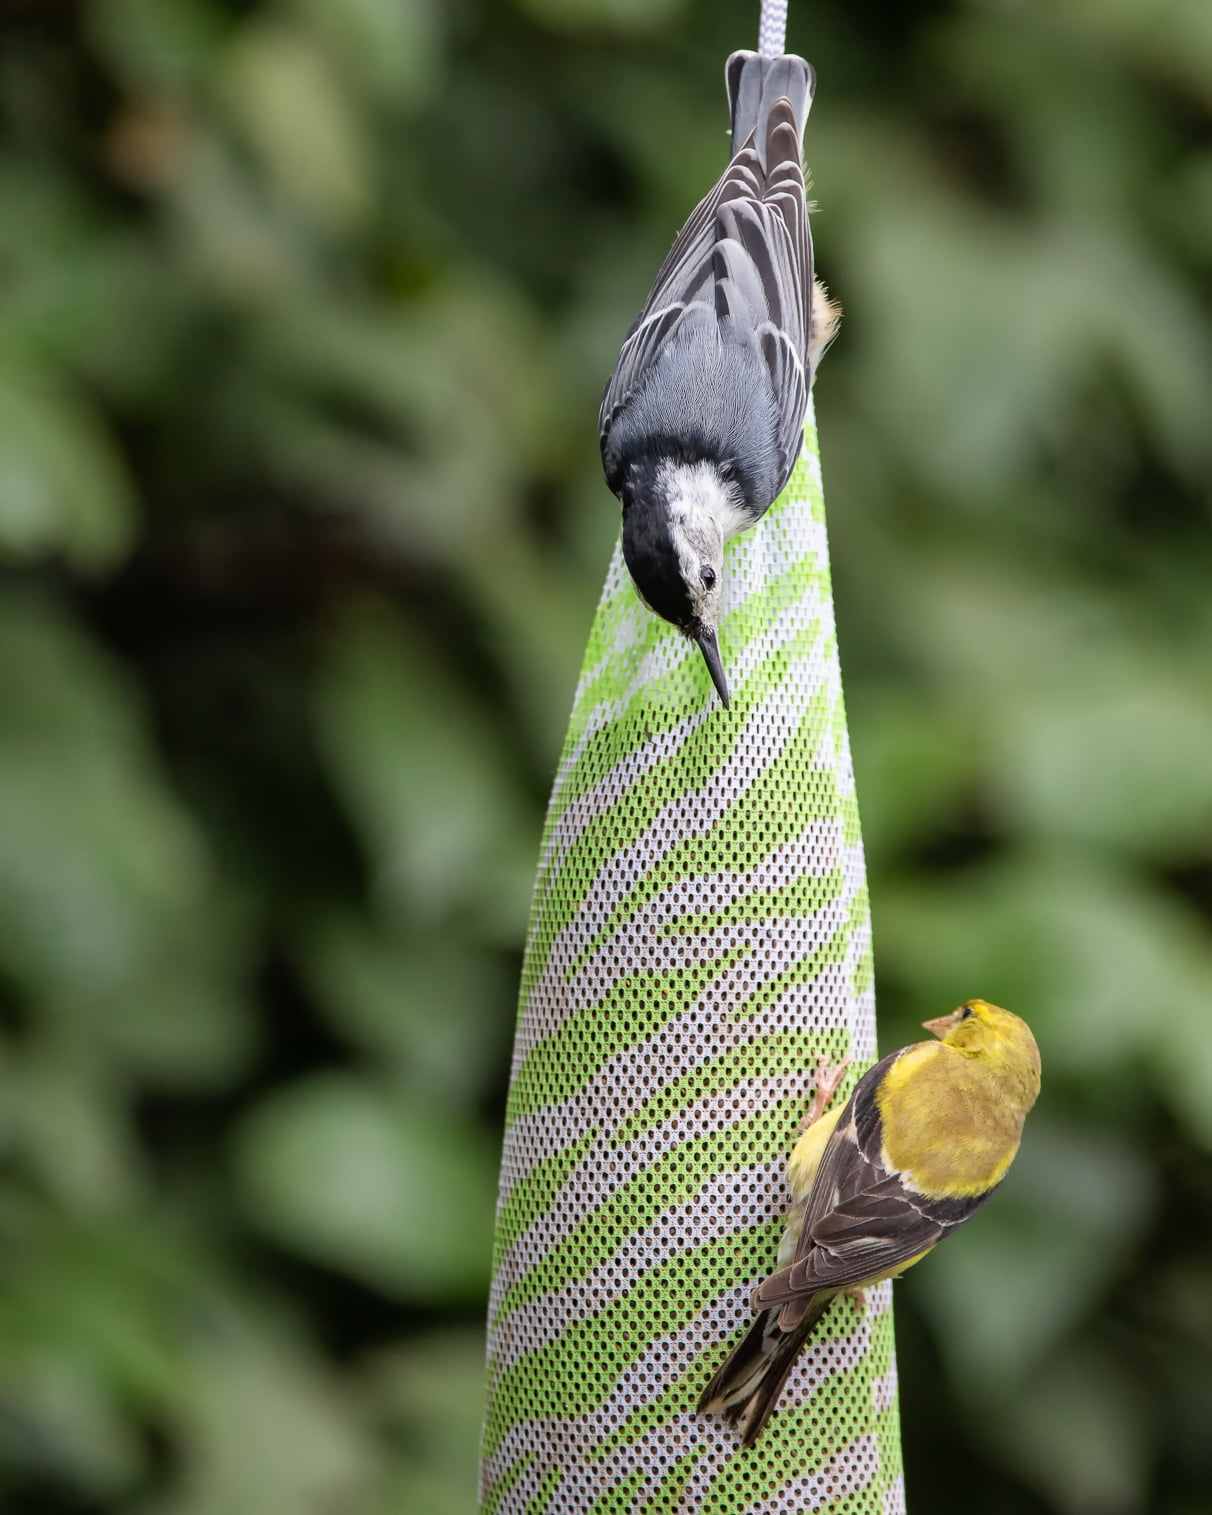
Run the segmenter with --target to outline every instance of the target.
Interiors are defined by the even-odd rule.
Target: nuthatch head
[[[719,521],[729,506],[726,497],[729,487],[709,461],[681,462],[646,452],[628,459],[620,490],[623,507],[623,553],[641,597],[649,607],[698,643],[724,706],[730,703],[717,637],[723,582],[723,552],[725,533]]]

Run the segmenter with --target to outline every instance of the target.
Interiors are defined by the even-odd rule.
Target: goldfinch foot
[[[807,1130],[823,1116],[832,1100],[851,1062],[851,1058],[846,1058],[836,1065],[831,1065],[826,1055],[822,1054],[818,1060],[814,1095],[808,1111],[802,1119],[798,1128],[801,1132]]]

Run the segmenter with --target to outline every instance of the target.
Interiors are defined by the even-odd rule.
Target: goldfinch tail
[[[752,1446],[769,1419],[795,1361],[833,1297],[831,1291],[815,1297],[792,1330],[779,1329],[777,1308],[762,1312],[703,1391],[698,1404],[699,1414],[719,1413],[740,1432],[742,1445]]]

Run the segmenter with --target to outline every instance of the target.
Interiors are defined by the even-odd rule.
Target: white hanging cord
[[[787,0],[762,0],[759,40],[759,51],[762,56],[772,57],[782,55],[785,51],[787,8]]]

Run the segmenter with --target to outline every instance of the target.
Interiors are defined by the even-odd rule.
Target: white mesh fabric
[[[792,1375],[768,1429],[749,1451],[723,1422],[693,1409],[702,1387],[750,1320],[749,1291],[773,1267],[785,1198],[784,1160],[808,1103],[818,1054],[855,1058],[843,1096],[876,1052],[865,874],[837,657],[819,468],[810,418],[806,450],[786,491],[758,526],[729,544],[720,642],[733,694],[731,711],[720,707],[697,648],[639,604],[617,548],[595,622],[547,818],[525,959],[502,1168],[489,1339],[489,1396],[481,1479],[482,1515],[731,1515],[824,1510],[892,1515],[903,1511],[889,1285],[870,1291],[866,1311],[837,1300]]]

